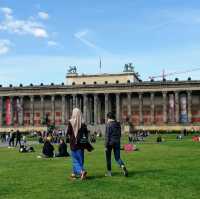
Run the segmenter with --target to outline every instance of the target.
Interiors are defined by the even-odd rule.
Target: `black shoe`
[[[124,176],[127,177],[128,177],[128,171],[125,166],[120,167],[122,168]]]

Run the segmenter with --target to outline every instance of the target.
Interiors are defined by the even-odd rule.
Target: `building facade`
[[[78,107],[82,110],[86,124],[96,125],[105,124],[106,114],[110,111],[115,112],[117,120],[123,123],[127,117],[138,128],[156,129],[160,128],[166,130],[176,128],[197,128],[200,124],[200,81],[165,81],[143,82],[131,72],[129,73],[115,75],[111,82],[107,81],[114,75],[98,75],[102,81],[98,83],[98,77],[92,84],[90,76],[87,76],[88,80],[84,79],[82,83],[78,77],[78,82],[74,81],[70,84],[52,85],[44,85],[36,86],[32,85],[28,86],[10,87],[0,87],[0,131],[5,131],[6,128],[11,128],[16,127],[37,129],[50,124],[57,126],[62,126],[67,124],[74,107]],[[123,79],[119,79],[123,76]]]

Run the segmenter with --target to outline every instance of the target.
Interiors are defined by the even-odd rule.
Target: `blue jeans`
[[[121,168],[122,164],[123,166],[124,164],[120,157],[120,144],[113,144],[115,145],[110,145],[106,147],[106,153],[107,169],[109,171],[111,171],[111,155],[113,149],[114,152],[114,156],[117,163]]]
[[[73,173],[76,175],[80,175],[84,170],[84,150],[79,149],[77,150],[72,150],[71,153],[72,159],[73,169]]]

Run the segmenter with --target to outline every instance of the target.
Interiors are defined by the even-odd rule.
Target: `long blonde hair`
[[[81,109],[75,108],[74,108],[72,112],[72,116],[71,117],[70,122],[72,126],[75,138],[76,137],[77,137],[78,132],[81,127],[82,123],[83,123],[83,119],[82,114],[80,110]]]

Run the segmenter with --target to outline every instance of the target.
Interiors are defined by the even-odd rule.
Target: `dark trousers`
[[[14,146],[17,146],[18,142],[21,147],[21,140],[19,139],[16,140],[16,145]]]
[[[11,146],[14,147],[14,139],[10,139],[9,142],[9,146],[13,145]]]
[[[113,144],[115,145],[110,145],[106,147],[106,154],[107,170],[110,171],[111,171],[111,159],[112,149],[114,152],[114,156],[117,163],[121,168],[122,164],[123,166],[124,164],[120,157],[120,144]]]

